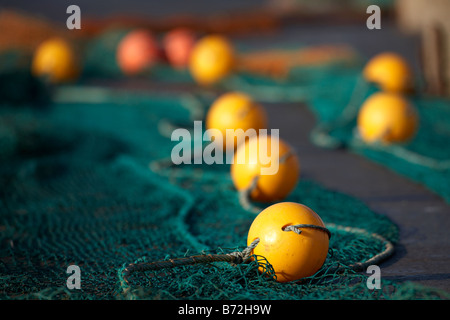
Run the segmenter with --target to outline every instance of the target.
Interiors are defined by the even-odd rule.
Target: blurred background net
[[[407,282],[398,283],[382,279],[382,290],[368,290],[366,282],[369,276],[348,266],[366,260],[383,251],[385,243],[370,234],[375,233],[395,244],[398,240],[398,228],[391,220],[372,211],[360,200],[326,188],[313,181],[302,179],[287,200],[305,204],[317,212],[331,231],[330,251],[324,266],[317,274],[298,283],[278,283],[269,276],[261,275],[256,262],[234,266],[224,263],[178,267],[174,269],[132,274],[126,286],[121,274],[128,263],[173,259],[196,254],[231,252],[245,248],[247,233],[255,215],[242,207],[230,177],[228,165],[194,165],[159,167],[154,165],[169,157],[173,146],[168,128],[192,125],[194,120],[202,120],[215,96],[211,91],[195,90],[185,93],[131,91],[91,85],[88,80],[122,77],[114,60],[114,49],[128,28],[115,28],[97,33],[84,42],[84,76],[74,85],[53,87],[30,75],[30,54],[19,45],[3,51],[0,57],[0,172],[1,188],[0,253],[1,299],[365,299],[448,299],[448,293]],[[263,101],[305,101],[318,117],[318,128],[330,128],[322,133],[322,146],[333,147],[328,141],[338,142],[421,182],[448,199],[448,172],[411,162],[387,150],[360,148],[353,144],[354,116],[338,121],[344,107],[351,116],[357,110],[348,105],[361,72],[361,62],[353,51],[347,47],[327,48],[294,48],[317,60],[316,53],[325,52],[317,64],[308,62],[294,67],[266,69],[256,75],[253,64],[224,81],[219,89],[245,91]],[[445,99],[417,97],[415,101],[422,117],[421,130],[416,141],[402,148],[440,161],[449,157],[441,146],[448,136],[448,106]],[[190,74],[161,65],[156,67],[150,78],[163,84],[192,84]],[[82,290],[69,290],[66,286],[66,267],[76,263],[81,269]],[[242,56],[255,63],[254,55],[242,46]],[[378,89],[369,87],[359,92],[364,96]],[[280,48],[284,54],[293,48]],[[25,18],[19,15],[11,20]]]

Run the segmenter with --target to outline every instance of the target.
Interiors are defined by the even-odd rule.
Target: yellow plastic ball
[[[265,109],[261,105],[256,102],[249,96],[243,93],[237,92],[230,92],[222,95],[215,100],[208,111],[206,118],[206,129],[216,129],[221,132],[223,139],[223,146],[224,150],[231,150],[236,148],[238,143],[237,139],[227,139],[226,130],[230,129],[234,130],[241,129],[245,132],[249,129],[254,129],[258,133],[260,129],[267,129],[267,117]]]
[[[190,55],[189,68],[191,74],[196,82],[202,85],[212,85],[220,81],[231,73],[233,69],[235,61],[234,54],[234,50],[232,44],[225,37],[217,35],[209,35],[197,41]]]
[[[293,231],[284,231],[288,225],[308,224],[326,228],[320,216],[307,206],[298,203],[290,202],[281,202],[273,205],[265,209],[256,217],[252,223],[248,233],[247,242],[249,246],[254,240],[259,239],[258,245],[253,249],[252,254],[265,257],[272,266],[277,277],[277,282],[288,282],[298,280],[302,278],[314,275],[323,265],[327,256],[329,245],[329,235],[323,230],[311,228],[301,228],[300,235]]]
[[[51,83],[58,83],[72,81],[78,77],[80,71],[78,61],[73,46],[67,41],[60,38],[52,38],[41,43],[36,50],[32,62],[32,74],[41,77],[48,77]]]
[[[369,82],[373,82],[380,86],[381,89],[385,91],[403,93],[410,91],[413,86],[413,74],[410,66],[403,57],[395,53],[389,52],[385,52],[373,57],[366,65],[363,71],[364,78]]]
[[[363,104],[358,114],[357,121],[358,130],[362,140],[368,143],[380,142],[388,144],[391,143],[403,143],[412,139],[417,131],[419,121],[417,113],[414,107],[403,96],[393,93],[379,92],[370,96]]]
[[[257,182],[250,194],[250,199],[260,202],[271,202],[281,200],[290,194],[297,184],[299,179],[300,171],[300,164],[297,156],[289,146],[285,142],[280,139],[275,139],[269,135],[260,135],[251,138],[243,144],[239,145],[235,153],[231,169],[231,175],[234,186],[239,191],[247,190],[252,184],[254,179],[257,178]],[[260,154],[258,147],[262,142],[267,144],[267,152],[263,151],[263,157]],[[276,144],[273,154],[271,151],[272,144]],[[264,158],[268,155],[268,160]],[[267,170],[264,173],[263,169]],[[238,159],[245,159],[244,161]]]

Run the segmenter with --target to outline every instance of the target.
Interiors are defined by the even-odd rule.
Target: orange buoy
[[[379,92],[370,96],[363,104],[358,114],[357,121],[358,131],[363,141],[370,143],[377,142],[388,143],[403,143],[412,139],[417,131],[419,121],[417,113],[415,109],[403,96],[393,93]]]
[[[253,254],[265,257],[272,266],[274,270],[278,282],[288,282],[298,280],[302,278],[314,275],[323,265],[327,256],[329,245],[329,232],[326,228],[320,216],[307,206],[298,203],[290,202],[282,202],[273,205],[260,212],[252,223],[248,233],[247,244],[250,245],[254,240],[259,239],[259,242],[252,252]]]
[[[194,33],[190,30],[185,28],[178,28],[171,31],[166,34],[163,40],[163,46],[167,60],[173,67],[179,69],[183,69],[188,66],[191,53],[196,41],[196,37]]]
[[[50,82],[57,83],[72,81],[78,77],[80,73],[80,66],[73,47],[69,42],[61,38],[51,38],[41,43],[35,51],[32,62],[32,73],[36,76],[44,76],[48,77]]]
[[[219,35],[209,35],[197,41],[191,53],[189,65],[189,69],[192,76],[196,82],[202,85],[212,85],[220,81],[230,74],[234,67],[235,60],[233,47],[230,41],[224,37]]]
[[[413,76],[411,68],[404,58],[398,54],[390,52],[385,52],[373,57],[366,65],[363,71],[364,78],[368,81],[378,84],[383,91],[403,93],[412,89],[413,85]]]
[[[300,164],[297,156],[289,146],[285,142],[280,139],[276,139],[269,135],[254,136],[244,143],[239,145],[235,153],[233,162],[231,166],[231,175],[234,186],[238,191],[242,192],[252,188],[250,195],[250,199],[260,202],[271,202],[281,200],[291,193],[297,184],[300,173]],[[267,146],[267,150],[261,151],[262,146]]]
[[[118,64],[123,73],[130,75],[135,75],[156,64],[159,59],[160,51],[157,41],[154,36],[150,31],[143,29],[138,29],[128,33],[119,43],[116,56]]]

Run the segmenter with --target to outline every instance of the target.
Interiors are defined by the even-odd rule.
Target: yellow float
[[[285,142],[280,139],[275,139],[271,136],[267,135],[259,135],[251,138],[243,144],[239,145],[235,153],[231,169],[231,174],[232,180],[236,189],[241,192],[251,189],[249,196],[252,200],[260,202],[271,202],[281,200],[291,193],[297,184],[300,173],[300,164],[297,156],[290,147]],[[266,150],[261,150],[262,146],[267,146]]]
[[[61,38],[51,38],[41,43],[35,51],[32,62],[32,74],[39,77],[48,77],[49,81],[53,83],[61,83],[75,80],[78,76],[80,72],[79,62],[77,60],[75,51],[71,44],[67,41]]]
[[[190,55],[189,68],[191,74],[194,80],[201,85],[212,85],[220,81],[230,74],[234,67],[235,60],[233,47],[229,40],[222,36],[218,35],[209,35],[197,41]]]
[[[370,96],[363,104],[358,114],[357,121],[358,132],[363,141],[367,143],[381,142],[386,144],[395,143],[405,143],[413,138],[418,128],[419,119],[415,108],[403,96],[393,93],[379,92]]]
[[[326,259],[328,251],[330,234],[319,215],[307,206],[298,203],[290,202],[282,202],[273,205],[265,209],[256,217],[252,223],[248,233],[247,244],[249,245],[258,238],[259,240],[257,246],[253,249],[252,253],[258,256],[263,256],[272,265],[278,282],[288,282],[297,280],[314,275],[322,266]]]
[[[363,71],[363,75],[366,81],[377,84],[382,90],[390,92],[404,93],[410,91],[413,86],[413,74],[411,68],[404,58],[398,54],[390,52],[385,52],[375,56],[368,62]]]
[[[223,146],[224,150],[233,150],[237,147],[238,139],[233,136],[229,135],[227,140],[227,129],[235,131],[241,128],[244,132],[250,129],[254,129],[257,135],[260,129],[267,129],[267,116],[264,108],[249,96],[243,93],[237,92],[229,92],[220,96],[214,101],[209,110],[206,117],[206,128],[219,130],[223,138]]]

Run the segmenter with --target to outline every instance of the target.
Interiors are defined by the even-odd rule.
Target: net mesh
[[[368,274],[351,269],[352,264],[365,261],[384,250],[385,244],[374,233],[393,243],[398,240],[398,228],[390,219],[374,212],[358,199],[326,188],[313,181],[301,179],[293,193],[285,200],[303,203],[319,214],[331,232],[330,249],[325,265],[316,274],[297,283],[277,283],[270,271],[270,263],[261,258],[245,264],[214,263],[184,266],[156,271],[133,273],[126,284],[123,278],[124,268],[131,263],[173,259],[198,254],[231,252],[245,248],[247,232],[256,214],[243,208],[230,178],[228,165],[213,165],[157,166],[168,158],[175,143],[170,140],[168,125],[192,125],[192,120],[202,120],[211,102],[210,96],[199,95],[147,94],[79,85],[62,86],[52,93],[52,102],[38,108],[31,97],[18,102],[3,95],[0,111],[1,179],[0,202],[0,298],[6,299],[326,299],[447,299],[448,293],[407,282],[398,283],[384,279],[380,290],[370,290],[367,286]],[[81,271],[81,290],[67,289],[67,266],[77,264]],[[259,265],[269,266],[265,275],[257,271]],[[36,79],[27,76],[25,80],[33,84]]]
[[[359,154],[427,187],[431,191],[440,196],[448,202],[450,201],[450,149],[444,147],[450,136],[449,126],[450,118],[450,99],[443,97],[430,96],[421,93],[422,84],[418,80],[416,92],[404,96],[416,108],[420,121],[418,132],[412,140],[404,144],[384,145],[379,144],[367,145],[360,140],[356,128],[356,120],[359,109],[365,100],[372,94],[380,90],[376,85],[365,82],[361,75],[364,65],[355,61],[352,65],[339,63],[331,64],[325,67],[308,68],[304,67],[292,70],[290,77],[282,82],[277,82],[266,78],[262,81],[250,75],[237,76],[226,84],[228,88],[239,88],[268,101],[297,101],[305,103],[314,114],[316,118],[316,126],[311,135],[311,141],[318,146],[328,148],[343,148]]]

